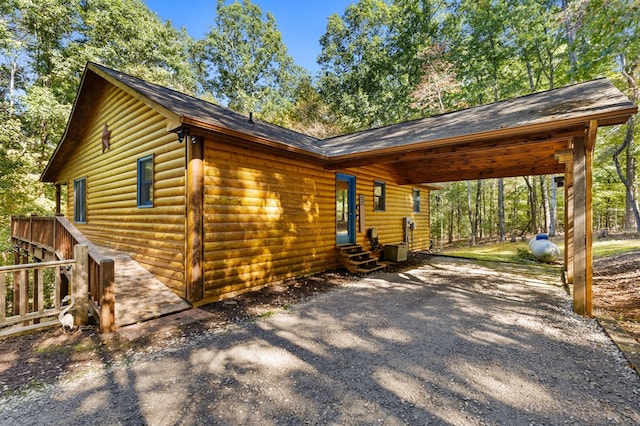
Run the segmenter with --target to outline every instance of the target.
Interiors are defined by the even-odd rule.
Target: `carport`
[[[624,124],[637,111],[637,107],[609,81],[603,78],[562,88],[504,101],[330,139],[321,142],[329,159],[324,167],[334,170],[373,164],[383,164],[388,166],[400,184],[413,185],[453,181],[554,174],[564,174],[565,206],[565,280],[573,285],[573,298],[574,310],[577,314],[590,316],[592,311],[592,160],[598,127]]]

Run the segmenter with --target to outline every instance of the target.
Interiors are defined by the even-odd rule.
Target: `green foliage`
[[[640,97],[640,3],[627,0],[456,0],[360,0],[347,7],[343,14],[329,17],[318,62],[322,70],[315,81],[289,57],[274,17],[248,0],[229,2],[218,0],[211,30],[204,39],[195,41],[151,12],[141,0],[6,0],[0,3],[0,251],[5,241],[8,214],[52,212],[51,189],[37,180],[63,132],[86,61],[93,61],[187,93],[213,98],[236,110],[255,113],[264,119],[320,138],[395,123],[435,113],[496,101],[605,75],[638,104]],[[618,157],[621,169],[630,168],[626,178],[638,173],[636,143],[639,129],[631,125],[599,130],[594,161],[594,221],[596,228],[616,229],[624,224],[625,191],[611,158],[621,146],[627,150]],[[465,183],[450,183],[432,196],[433,232],[446,241],[467,240],[470,231]],[[522,179],[505,179],[504,200],[507,238],[530,231],[532,216],[543,217],[542,189],[535,179],[531,191]],[[497,232],[497,189],[493,181],[481,184],[478,231],[480,239],[493,239]],[[563,191],[558,191],[558,211],[562,213]],[[535,206],[529,204],[530,191],[539,198]],[[546,178],[545,191],[550,192],[551,179]],[[638,184],[631,178],[632,189]]]
[[[291,107],[297,82],[305,76],[305,71],[294,64],[293,60],[288,54],[273,16],[268,12],[264,18],[259,7],[248,0],[225,5],[223,0],[218,0],[215,23],[208,35],[195,46],[196,61],[204,75],[203,86],[230,108],[244,113],[257,112],[264,120],[277,121],[281,112]]]
[[[301,80],[296,88],[294,98],[294,103],[283,118],[280,124],[286,127],[317,138],[323,139],[338,135],[340,134],[340,129],[336,122],[336,118],[330,110],[329,106],[325,103],[313,85],[310,77]]]
[[[93,61],[149,81],[176,89],[188,93],[195,93],[196,87],[195,75],[189,61],[189,53],[192,41],[184,31],[178,31],[168,22],[164,23],[139,0],[82,0],[80,4],[79,13],[78,34],[69,46],[67,55],[75,73],[82,69],[87,61]]]
[[[530,250],[521,248],[517,248],[517,251],[513,258],[515,262],[521,263],[524,262],[536,262],[537,260],[536,258]]]
[[[344,131],[353,131],[395,123],[417,117],[419,112],[412,107],[412,94],[421,80],[420,70],[426,58],[417,54],[434,44],[436,29],[435,2],[427,1],[414,2],[402,1],[391,3],[380,0],[362,0],[347,8],[342,17],[335,15],[329,17],[326,32],[320,40],[322,50],[318,60],[322,70],[320,78],[320,91],[324,99],[336,115]]]

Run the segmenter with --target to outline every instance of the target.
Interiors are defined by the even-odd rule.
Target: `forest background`
[[[273,17],[248,0],[231,3],[220,0],[212,10],[210,31],[201,39],[195,39],[149,10],[141,0],[2,0],[0,8],[0,253],[9,251],[9,215],[54,213],[53,188],[39,182],[39,177],[63,133],[87,61],[93,61],[118,70],[230,108],[320,138],[382,126],[533,93],[606,76],[637,105],[640,99],[640,0],[360,0],[328,18],[325,34],[320,38],[319,72],[315,75],[293,63]],[[485,240],[503,240],[537,232],[562,232],[563,191],[557,188],[555,175],[446,183],[431,194],[432,230],[435,245],[460,241],[474,245]],[[638,150],[634,142],[639,132],[633,116],[625,125],[600,129],[594,157],[594,230],[640,230],[637,202]]]

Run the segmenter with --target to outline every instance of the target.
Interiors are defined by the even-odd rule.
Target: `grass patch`
[[[528,242],[507,242],[500,244],[494,244],[472,247],[460,247],[444,251],[443,254],[450,256],[467,258],[479,260],[487,260],[505,262],[522,262],[537,261],[531,253],[528,246]],[[597,240],[593,242],[593,254],[594,258],[602,258],[637,250],[640,250],[640,239],[636,238],[631,238],[627,239]],[[560,249],[564,254],[564,240],[553,241]],[[563,253],[558,261],[563,262]]]
[[[605,240],[595,241],[593,245],[594,249],[594,258],[602,258],[633,251],[640,250],[640,239],[619,239],[614,240]]]
[[[508,242],[500,244],[501,243],[472,247],[462,247],[450,250],[446,250],[442,253],[449,256],[468,258],[478,260],[485,260],[507,262],[517,262],[524,261],[526,256],[525,253],[529,252],[528,242]]]

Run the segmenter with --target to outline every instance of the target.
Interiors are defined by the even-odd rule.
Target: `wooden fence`
[[[77,246],[85,246],[87,251],[86,266],[80,269],[86,271],[87,277],[85,288],[74,290],[82,292],[81,297],[74,293],[77,304],[84,304],[90,309],[98,321],[101,332],[110,332],[114,330],[115,324],[115,292],[114,283],[115,273],[113,260],[102,255],[99,250],[63,216],[59,215],[53,217],[25,216],[12,216],[11,221],[11,229],[12,243],[17,250],[26,253],[39,260],[49,261],[77,259],[74,251]],[[85,312],[81,307],[77,305],[77,311],[82,319]],[[16,254],[16,264],[20,262],[19,255]]]

